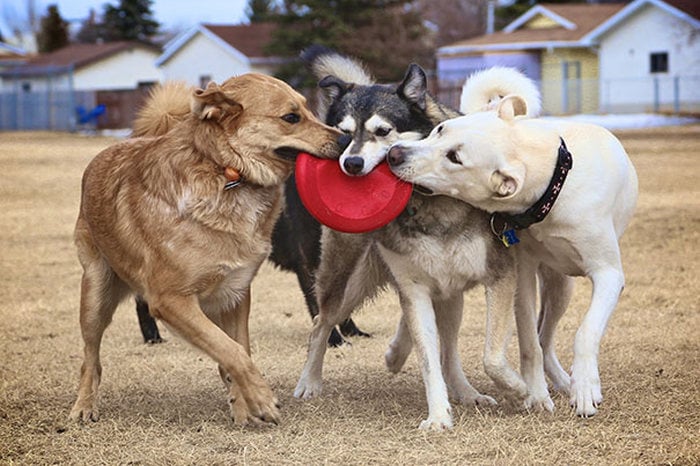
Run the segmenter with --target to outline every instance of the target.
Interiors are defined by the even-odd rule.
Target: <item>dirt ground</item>
[[[254,282],[251,333],[254,360],[282,402],[282,423],[270,428],[238,428],[229,420],[225,392],[213,362],[164,329],[166,343],[150,346],[142,342],[131,300],[119,308],[104,340],[100,422],[83,425],[67,422],[67,415],[75,399],[82,353],[78,314],[80,268],[71,239],[78,207],[81,175],[90,158],[115,140],[103,137],[46,133],[0,133],[0,464],[514,464],[653,464],[700,465],[700,246],[700,126],[690,126],[618,132],[639,172],[641,194],[637,213],[621,244],[628,283],[601,346],[600,365],[605,400],[597,416],[582,420],[573,415],[565,398],[555,394],[556,413],[527,413],[503,397],[483,371],[481,363],[485,314],[482,288],[467,294],[459,344],[466,372],[477,388],[500,401],[494,409],[454,406],[455,429],[446,433],[425,433],[416,428],[427,412],[423,385],[414,355],[400,374],[390,375],[383,366],[383,354],[398,320],[398,300],[390,290],[355,315],[357,325],[373,334],[371,339],[354,339],[351,346],[327,351],[322,397],[302,403],[291,395],[304,362],[310,323],[295,277],[266,264]],[[557,342],[563,364],[570,365],[573,336],[589,301],[590,285],[579,278],[575,298],[560,326]],[[511,361],[518,361],[515,337],[509,350]]]

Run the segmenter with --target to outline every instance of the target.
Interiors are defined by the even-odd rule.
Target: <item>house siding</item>
[[[233,76],[243,74],[251,71],[251,66],[245,61],[236,59],[219,44],[199,32],[169,59],[160,66],[166,80],[181,80],[193,85],[200,85],[200,77],[209,76],[214,82],[221,82]]]
[[[73,77],[74,89],[80,91],[132,90],[138,88],[140,84],[158,82],[162,81],[162,74],[154,63],[158,56],[157,52],[152,52],[135,48],[120,53],[91,65],[85,66],[76,70]]]
[[[691,25],[652,5],[647,5],[610,32],[601,37],[599,54],[601,70],[600,79],[601,110],[608,112],[642,112],[661,111],[700,112],[700,35],[700,31]],[[668,52],[668,73],[650,73],[650,53]]]
[[[578,48],[559,48],[555,49],[542,51],[541,58],[542,71],[541,86],[543,110],[544,114],[556,114],[589,113],[598,111],[599,105],[598,77],[599,73],[597,54],[590,49]]]

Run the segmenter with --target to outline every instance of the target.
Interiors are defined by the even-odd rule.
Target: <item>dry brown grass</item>
[[[302,403],[291,396],[303,363],[310,324],[295,277],[265,265],[253,286],[254,299],[251,326],[254,358],[283,404],[283,423],[275,428],[239,429],[230,422],[223,388],[213,362],[166,331],[167,344],[147,346],[142,343],[132,303],[123,303],[106,335],[103,348],[102,420],[87,426],[71,424],[65,419],[75,398],[82,347],[77,315],[80,270],[71,237],[78,206],[80,176],[89,159],[113,139],[49,133],[0,133],[0,463],[7,464],[378,464],[664,464],[695,465],[700,463],[700,319],[697,278],[700,273],[700,125],[619,133],[640,174],[641,196],[637,214],[622,243],[628,284],[604,339],[600,359],[605,401],[598,415],[586,421],[573,416],[564,397],[555,396],[555,414],[529,414],[504,400],[484,373],[480,362],[483,342],[484,310],[482,290],[468,292],[460,345],[467,374],[478,388],[502,401],[497,409],[478,411],[469,407],[455,406],[456,428],[444,434],[423,433],[416,428],[427,412],[423,386],[414,356],[410,358],[404,371],[393,377],[383,367],[383,354],[398,318],[396,295],[388,292],[355,316],[359,326],[374,333],[372,339],[355,340],[353,347],[331,350],[326,355],[324,396]],[[587,304],[591,287],[580,279],[572,306],[561,325],[557,343],[564,365],[570,364],[573,335]],[[509,356],[517,361],[514,341]]]

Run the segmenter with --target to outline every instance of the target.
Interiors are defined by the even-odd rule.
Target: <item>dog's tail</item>
[[[353,83],[363,85],[369,85],[374,84],[375,80],[362,63],[357,60],[343,55],[329,48],[319,45],[312,45],[301,52],[300,56],[317,79],[321,79],[327,76],[334,76],[348,83]]]
[[[527,116],[531,117],[538,116],[541,111],[541,95],[534,82],[515,68],[501,67],[494,67],[474,73],[468,78],[463,87],[461,96],[460,111],[464,113],[470,113],[494,109],[502,98],[511,94],[516,94],[525,99],[527,106]]]
[[[172,81],[164,84],[155,86],[151,91],[146,101],[139,111],[133,123],[132,137],[156,137],[166,133],[190,112],[190,105],[193,87],[186,83],[178,81]]]
[[[316,79],[320,80],[328,76],[333,76],[347,83],[363,85],[371,85],[375,83],[375,79],[362,63],[354,59],[341,54],[329,48],[319,45],[312,45],[301,52],[300,57]],[[319,117],[323,120],[325,120],[328,108],[331,99],[328,94],[320,90],[318,91],[317,112]]]

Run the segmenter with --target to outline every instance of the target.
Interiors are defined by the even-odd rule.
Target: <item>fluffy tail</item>
[[[375,83],[374,79],[362,63],[352,58],[342,55],[335,51],[326,47],[318,45],[312,45],[301,52],[300,57],[307,65],[316,78],[321,79],[329,75],[334,76],[348,83],[353,83],[363,85],[370,85]]]
[[[511,94],[517,94],[525,99],[527,106],[527,116],[531,117],[538,116],[541,111],[541,95],[534,82],[515,68],[501,67],[494,67],[472,74],[466,81],[462,90],[460,109],[461,113],[470,113],[494,109],[502,98]]]
[[[320,80],[328,76],[333,76],[347,83],[352,83],[362,85],[371,85],[376,82],[370,73],[361,62],[349,57],[342,55],[335,51],[326,47],[318,45],[312,45],[301,52],[300,56],[314,76]],[[332,99],[328,93],[318,90],[317,113],[322,120],[325,120],[328,108]]]
[[[132,137],[153,137],[162,135],[166,133],[190,112],[190,105],[193,87],[183,82],[173,81],[154,87],[151,91],[144,105],[139,111],[133,124]]]

